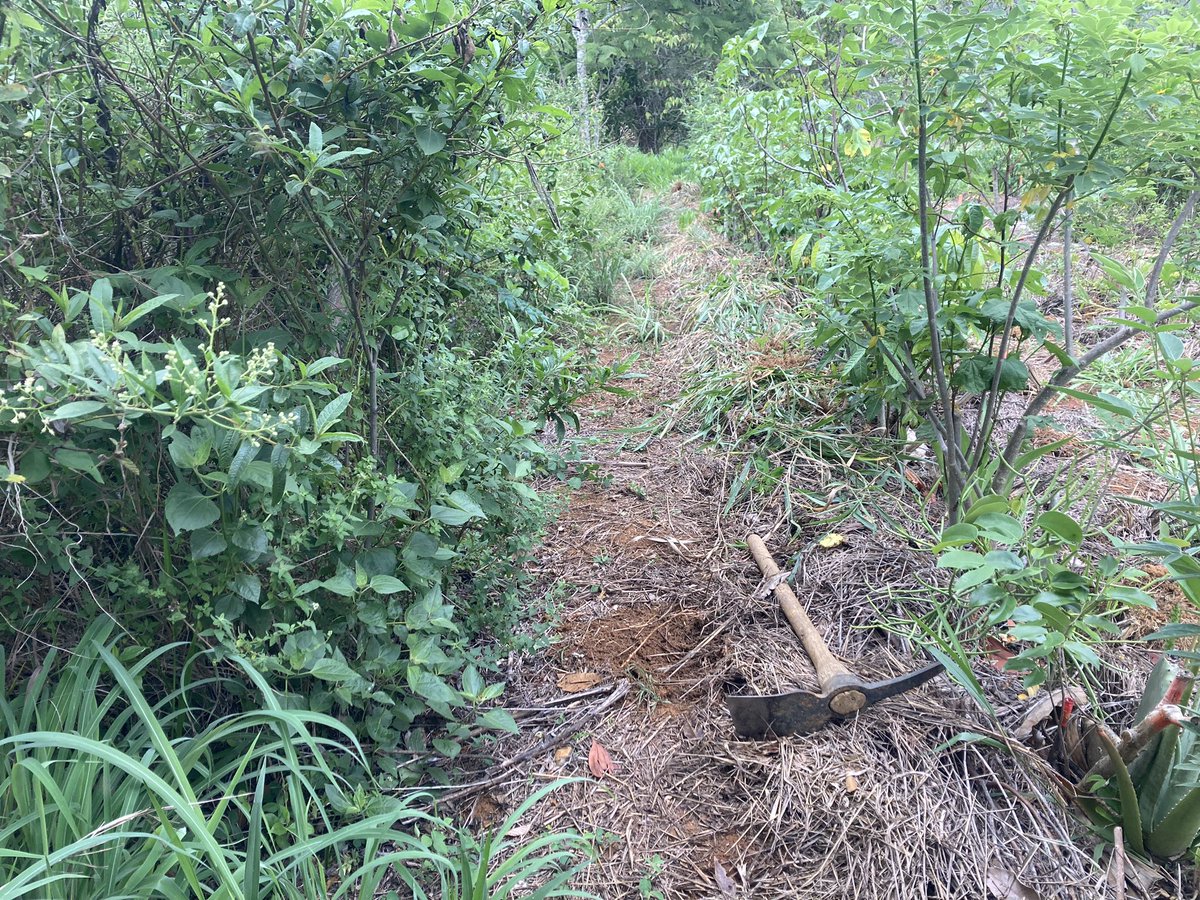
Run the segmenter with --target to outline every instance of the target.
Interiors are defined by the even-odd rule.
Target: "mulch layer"
[[[828,549],[790,539],[778,508],[750,503],[725,516],[722,509],[740,464],[671,432],[653,438],[645,422],[678,398],[702,340],[681,327],[663,344],[640,348],[635,397],[600,396],[584,404],[581,439],[600,473],[574,492],[548,482],[543,488],[564,491],[562,515],[549,531],[534,574],[562,615],[549,651],[512,660],[506,675],[510,704],[545,714],[500,745],[497,758],[514,761],[461,797],[461,809],[482,825],[501,818],[549,780],[576,777],[533,809],[523,825],[532,835],[566,827],[596,835],[596,857],[577,885],[604,898],[902,898],[906,900],[1026,900],[1139,895],[1132,883],[1116,887],[1111,872],[1138,868],[1097,845],[1060,796],[1059,783],[1042,756],[1022,744],[1008,749],[953,739],[966,731],[1006,740],[963,691],[945,677],[812,735],[765,741],[737,740],[724,701],[728,689],[772,693],[815,685],[814,671],[777,607],[742,542],[749,533],[762,534],[783,568],[797,567],[796,590],[836,655],[865,676],[890,678],[927,662],[904,637],[879,626],[890,618],[927,609],[940,576],[930,555],[887,531],[846,528],[842,544]],[[686,319],[692,294],[719,275],[746,277],[754,265],[698,222],[681,231],[674,220],[693,201],[685,192],[674,196],[662,239],[663,269],[651,284],[631,287],[636,298],[647,286],[664,319]],[[1005,726],[1030,725],[1036,700],[1022,696],[1018,679],[982,658],[976,671]],[[1106,707],[1119,712],[1132,706],[1149,657],[1129,649],[1106,686]],[[829,467],[792,473],[815,494],[831,489]],[[597,779],[588,769],[593,742],[606,749],[615,770]],[[1143,635],[1154,623],[1134,622],[1128,628]],[[894,497],[896,517],[914,514]]]

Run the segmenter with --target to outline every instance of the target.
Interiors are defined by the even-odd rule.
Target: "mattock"
[[[882,700],[914,688],[928,681],[942,671],[943,665],[936,663],[901,677],[869,684],[853,673],[831,653],[819,632],[789,586],[781,581],[774,590],[785,615],[813,664],[820,684],[820,693],[802,691],[766,696],[731,696],[727,700],[737,734],[743,738],[762,739],[816,731],[832,720],[845,719]],[[753,557],[765,578],[772,579],[781,572],[762,540],[756,535],[749,535],[747,543]]]

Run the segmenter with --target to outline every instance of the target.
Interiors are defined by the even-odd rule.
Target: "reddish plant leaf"
[[[593,741],[588,757],[588,764],[592,775],[598,778],[615,773],[616,769],[609,753],[599,742]]]

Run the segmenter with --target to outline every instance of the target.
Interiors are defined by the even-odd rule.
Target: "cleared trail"
[[[508,702],[528,710],[522,733],[501,744],[500,761],[462,803],[481,827],[497,820],[548,780],[570,775],[584,779],[552,793],[521,826],[532,837],[551,829],[572,828],[597,835],[597,855],[578,885],[603,897],[892,898],[1093,898],[1105,895],[1105,873],[1091,862],[1090,850],[1045,784],[1009,755],[971,744],[936,750],[958,732],[987,728],[961,692],[945,678],[819,734],[763,743],[736,740],[722,697],[731,680],[763,693],[813,684],[813,671],[771,597],[754,597],[762,579],[741,542],[750,531],[763,533],[781,565],[806,542],[790,540],[779,511],[721,513],[741,461],[704,449],[672,429],[653,437],[644,426],[677,400],[711,340],[694,316],[696,302],[715,279],[741,278],[755,265],[699,222],[681,231],[678,218],[693,203],[685,191],[671,195],[660,239],[663,265],[652,282],[631,285],[635,301],[647,294],[670,336],[660,344],[634,346],[618,335],[604,354],[610,360],[638,351],[633,396],[597,395],[583,405],[581,439],[605,476],[564,495],[564,510],[547,535],[536,572],[540,585],[561,607],[562,621],[549,654],[510,659]],[[873,626],[933,575],[931,558],[882,529],[850,535],[844,547],[807,554],[796,589],[836,655],[866,676],[887,677],[919,665],[907,644]],[[596,779],[588,769],[593,741],[609,753],[614,771]],[[813,463],[813,491],[832,491],[839,473]],[[1010,691],[1011,677],[995,674],[998,696]],[[754,377],[752,348],[747,348],[747,377]]]

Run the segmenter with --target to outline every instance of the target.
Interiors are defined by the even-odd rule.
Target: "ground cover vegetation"
[[[0,312],[5,320],[0,430],[0,897],[282,897],[733,896],[767,884],[780,895],[820,895],[857,865],[847,896],[874,896],[872,861],[905,873],[915,844],[888,819],[809,829],[809,809],[894,801],[929,823],[966,814],[958,838],[1019,849],[1062,844],[1064,808],[1081,815],[1057,861],[983,858],[947,837],[920,862],[945,871],[891,887],[897,896],[1074,896],[1111,853],[1113,895],[1169,876],[1182,891],[1200,833],[1191,684],[1200,633],[1200,441],[1196,420],[1200,22],[1189,6],[1104,0],[995,4],[510,0],[476,7],[442,0],[15,1],[0,6]],[[863,792],[843,758],[872,759],[884,742],[865,724],[836,754],[837,803],[820,794],[828,766],[820,741],[767,757],[728,740],[718,695],[731,682],[792,690],[794,641],[751,608],[739,541],[751,529],[795,549],[789,575],[864,654],[881,623],[907,663],[928,650],[958,686],[918,715],[881,714],[909,743],[887,758],[946,783],[943,794],[892,781]],[[1020,810],[999,809],[992,794],[1047,789]],[[667,586],[694,582],[702,597],[675,609]],[[822,770],[797,787],[788,759]],[[842,851],[888,834],[877,854]],[[993,775],[980,806],[976,769]]]

